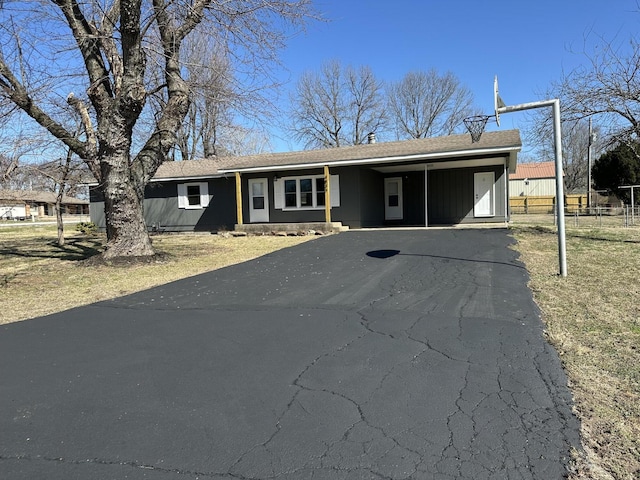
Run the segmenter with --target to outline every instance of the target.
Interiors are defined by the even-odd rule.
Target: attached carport
[[[463,135],[372,144],[311,151],[261,155],[233,159],[219,172],[236,178],[237,229],[245,223],[272,223],[339,222],[351,228],[386,226],[427,226],[443,224],[505,222],[509,221],[508,192],[508,173],[515,171],[521,141],[518,130],[485,133],[479,142],[472,143],[469,135]]]

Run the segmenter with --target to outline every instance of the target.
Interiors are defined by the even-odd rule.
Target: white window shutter
[[[331,207],[340,207],[340,196],[339,179],[339,175],[330,175],[330,197]]]
[[[284,209],[284,182],[280,179],[274,179],[274,209]]]
[[[199,184],[200,192],[200,206],[203,207],[208,207],[210,199],[208,191],[208,184],[207,182],[203,182]]]
[[[178,198],[178,208],[187,208],[188,203],[187,198],[187,189],[186,184],[178,184],[177,186]]]

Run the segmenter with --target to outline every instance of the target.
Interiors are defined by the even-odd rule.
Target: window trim
[[[274,179],[274,192],[276,196],[276,203],[275,208],[285,211],[302,211],[306,210],[319,211],[326,209],[324,204],[318,206],[318,198],[317,179],[322,179],[324,182],[324,175],[321,174],[317,175],[306,175],[290,176]],[[301,198],[300,181],[310,179],[312,183],[312,191],[311,191],[313,206],[301,206]],[[339,180],[338,175],[330,175],[331,186],[330,190],[331,196],[331,207],[339,207],[339,193],[334,194],[334,192],[339,192]],[[286,197],[287,193],[285,187],[285,181],[296,181],[296,206],[286,206]]]
[[[178,197],[178,208],[182,209],[193,210],[202,209],[208,207],[209,205],[210,198],[208,190],[208,182],[191,182],[189,183],[182,183],[177,185]],[[199,204],[190,205],[188,199],[188,187],[198,186],[199,190],[200,200]]]

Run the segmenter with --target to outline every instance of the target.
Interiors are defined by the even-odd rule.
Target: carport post
[[[325,223],[331,223],[331,211],[330,188],[330,179],[329,168],[326,164],[324,167],[324,175],[325,197]]]
[[[566,248],[565,220],[564,219],[564,197],[563,176],[562,155],[561,134],[560,111],[560,104],[559,99],[548,100],[528,103],[512,106],[499,106],[497,101],[498,97],[496,87],[496,114],[508,113],[525,110],[546,107],[552,107],[553,111],[554,125],[555,155],[556,183],[556,205],[558,233],[559,266],[560,274],[563,278],[567,276]]]
[[[242,202],[241,174],[239,172],[235,172],[236,186],[236,197],[237,219],[237,225],[243,225]]]

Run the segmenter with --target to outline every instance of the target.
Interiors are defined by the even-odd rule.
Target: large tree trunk
[[[108,183],[103,191],[105,206],[107,233],[107,242],[106,249],[103,254],[103,258],[108,259],[118,257],[130,257],[135,256],[139,257],[155,255],[149,236],[144,218],[143,205],[143,200],[139,198],[132,185],[126,181],[117,183]]]
[[[134,174],[131,169],[127,150],[123,150],[109,159],[105,159],[101,162],[102,170],[102,190],[105,206],[105,215],[107,235],[107,245],[102,257],[108,259],[119,257],[147,257],[155,254],[149,236],[144,218],[144,188],[145,182]]]

